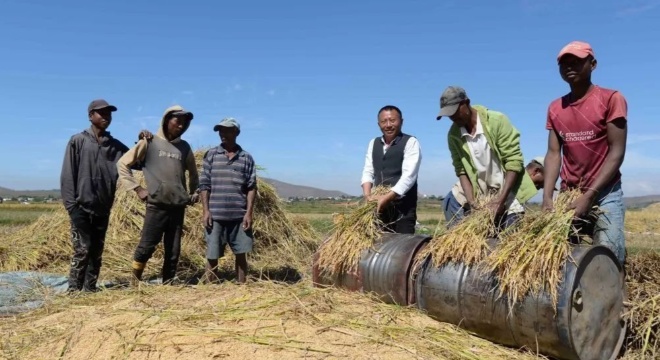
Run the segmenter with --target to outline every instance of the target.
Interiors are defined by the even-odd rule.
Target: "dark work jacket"
[[[72,136],[67,144],[60,179],[61,195],[65,207],[69,213],[77,207],[89,213],[100,216],[109,214],[112,207],[116,190],[118,175],[116,164],[120,157],[128,151],[127,146],[111,136],[109,132],[102,134],[98,142],[91,128],[89,128],[78,134]]]

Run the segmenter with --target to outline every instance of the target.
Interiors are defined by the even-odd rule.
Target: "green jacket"
[[[512,191],[516,194],[516,198],[522,205],[536,195],[537,190],[531,178],[525,169],[520,143],[520,134],[503,113],[491,110],[478,105],[472,107],[477,110],[487,142],[500,162],[504,172],[511,171],[522,173]],[[461,135],[460,127],[453,123],[448,133],[448,144],[456,176],[467,175],[473,186],[473,193],[476,198],[479,193],[476,170],[466,141]]]

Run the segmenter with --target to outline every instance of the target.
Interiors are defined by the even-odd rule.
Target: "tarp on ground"
[[[8,316],[35,309],[41,306],[49,297],[66,292],[68,288],[68,282],[67,277],[59,274],[54,274],[22,271],[20,272],[12,272],[0,273],[0,316]]]

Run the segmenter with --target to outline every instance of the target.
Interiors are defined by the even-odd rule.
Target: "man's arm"
[[[252,225],[253,209],[257,191],[257,187],[256,166],[254,160],[250,157],[249,175],[249,179],[247,183],[247,187],[248,191],[247,196],[247,207],[245,216],[243,222],[243,229],[246,230],[251,229]]]
[[[374,142],[373,138],[369,143],[365,159],[361,180],[362,189],[364,198],[367,199],[371,196],[371,191],[373,186],[374,180],[374,172],[372,156]]]
[[[609,100],[608,105],[608,112],[605,119],[607,126],[607,138],[609,149],[602,168],[588,191],[594,192],[598,193],[608,186],[619,170],[624,160],[627,140],[627,103],[623,95],[616,91]]]
[[[624,160],[626,148],[627,136],[627,120],[624,118],[619,118],[607,123],[607,137],[609,149],[602,168],[591,187],[597,192],[601,191],[605,187],[607,186],[616,175],[620,168]]]
[[[186,162],[186,169],[188,172],[188,181],[189,179],[188,186],[189,194],[194,195],[198,189],[199,183],[199,178],[194,152],[190,150],[187,157]]]
[[[544,162],[544,176],[543,199],[543,208],[547,210],[551,210],[553,206],[553,197],[555,185],[559,176],[561,164],[561,142],[555,130],[549,130],[548,143],[548,147]]]
[[[506,116],[502,115],[498,123],[498,132],[495,138],[496,146],[499,150],[502,163],[502,167],[505,173],[504,185],[500,192],[500,196],[497,200],[497,213],[501,213],[505,208],[505,204],[519,178],[525,172],[524,167],[523,156],[520,144],[520,132],[514,127]]]
[[[72,137],[67,144],[62,167],[60,180],[61,196],[65,207],[68,212],[70,212],[76,207],[76,190],[77,186],[79,158],[77,154],[76,144],[74,138]]]
[[[207,228],[212,228],[212,218],[210,214],[209,202],[211,186],[211,161],[212,159],[208,157],[209,151],[213,151],[213,148],[204,154],[202,164],[202,169],[201,176],[199,180],[198,189],[200,193],[201,200],[203,213],[202,222],[203,226]]]
[[[473,187],[469,178],[466,174],[461,174],[459,177],[459,181],[464,193],[467,202],[470,207],[476,207],[476,204],[474,195],[474,191]]]
[[[148,145],[148,141],[144,139],[137,142],[137,144],[121,157],[117,163],[117,167],[119,176],[119,181],[126,190],[135,190],[141,200],[145,200],[148,195],[147,191],[141,187],[138,181],[133,176],[131,169],[133,165],[144,160]]]

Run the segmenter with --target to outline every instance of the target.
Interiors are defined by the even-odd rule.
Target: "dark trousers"
[[[387,207],[380,213],[380,219],[385,223],[385,231],[403,234],[414,234],[417,220],[416,211],[416,206],[394,204]]]
[[[180,253],[183,221],[184,221],[185,207],[166,207],[152,204],[148,204],[146,210],[145,218],[140,241],[134,253],[134,259],[136,262],[145,263],[151,258],[158,244],[163,240],[164,258],[162,272],[163,283],[174,278],[176,271]]]
[[[101,267],[106,233],[108,225],[109,215],[96,216],[86,212],[80,208],[76,208],[70,213],[71,231],[71,237],[74,253],[71,263],[69,278],[69,290],[76,290],[95,291]]]

